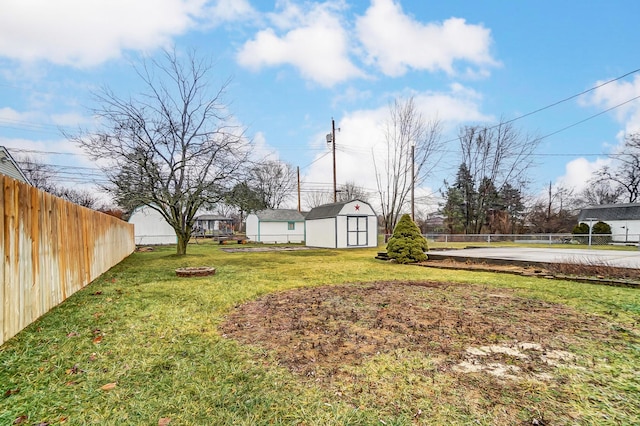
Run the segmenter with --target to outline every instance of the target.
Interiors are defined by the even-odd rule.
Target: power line
[[[514,118],[494,125],[482,128],[485,130],[491,130],[499,127],[503,125],[508,124],[540,112],[581,96],[588,93],[640,71],[640,68],[626,73],[620,76],[590,88],[579,93],[568,97]],[[582,123],[580,122],[550,134],[544,137],[548,137],[575,126]],[[604,113],[623,105],[638,98],[634,98],[630,100],[602,112]],[[462,137],[458,137],[444,141],[443,145],[451,142],[459,141]],[[589,118],[590,119],[602,114],[599,113]],[[587,121],[587,119],[582,121]]]
[[[607,81],[574,95],[568,97],[561,100],[548,105],[517,117],[500,124],[507,124],[521,119],[545,110],[553,107],[560,104],[576,98],[614,82],[640,71],[640,68],[626,73],[616,78]]]
[[[8,150],[13,152],[22,153],[48,154],[55,155],[67,155],[76,156],[80,154],[76,153],[69,152],[51,151],[37,150],[29,149],[15,148],[7,147]]]
[[[308,168],[310,166],[323,158],[329,154],[331,153],[329,152],[327,152],[325,153],[310,163],[300,168],[302,169],[300,170]]]
[[[555,131],[538,139],[542,140],[549,137],[561,132],[590,120],[611,111],[622,106],[640,98],[640,95],[633,98],[623,102],[591,116]]]

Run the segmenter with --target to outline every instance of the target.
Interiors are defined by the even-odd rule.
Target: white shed
[[[136,245],[155,245],[176,244],[177,242],[175,231],[165,220],[159,212],[147,206],[142,206],[135,209],[131,215],[128,222],[134,224],[134,233]]]
[[[246,235],[249,239],[257,242],[270,243],[302,243],[305,239],[305,218],[303,214],[296,210],[292,209],[266,209],[248,215],[246,221]]]
[[[369,204],[360,200],[353,200],[339,203],[322,205],[311,210],[306,217],[306,245],[314,247],[337,248],[377,247],[378,243],[377,220],[376,214]]]

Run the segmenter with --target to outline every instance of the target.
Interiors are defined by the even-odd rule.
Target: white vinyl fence
[[[639,246],[640,234],[572,234],[568,233],[564,234],[556,234],[552,233],[546,234],[439,234],[429,233],[424,235],[429,242],[438,243],[438,245],[460,245],[457,243],[467,243],[471,245],[494,245],[507,243],[524,244],[557,245],[557,244],[570,245],[584,245],[591,246],[614,245],[620,245]]]

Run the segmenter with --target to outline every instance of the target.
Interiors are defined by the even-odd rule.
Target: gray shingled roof
[[[298,211],[294,209],[265,209],[267,210],[262,210],[255,213],[260,221],[304,221],[305,219],[304,215]]]
[[[218,215],[204,214],[200,215],[195,218],[197,220],[220,221],[232,221],[233,219]]]
[[[351,200],[347,201],[322,205],[314,208],[307,214],[306,218],[307,220],[329,218],[337,216],[345,205],[354,201],[364,202],[360,200]]]
[[[640,220],[640,203],[631,203],[627,204],[614,204],[590,206],[582,209],[578,217],[578,221],[583,222],[590,218],[605,222],[609,220]]]

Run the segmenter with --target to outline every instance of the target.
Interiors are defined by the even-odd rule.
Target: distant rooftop
[[[323,205],[313,208],[306,216],[306,220],[329,218],[337,216],[346,204],[356,201],[363,203],[368,204],[361,200],[354,199],[346,201],[328,204]]]
[[[305,216],[297,210],[293,209],[266,209],[255,212],[256,216],[258,217],[260,221],[305,221]]]
[[[584,222],[592,219],[605,222],[608,220],[640,220],[640,203],[629,203],[625,204],[611,204],[590,206],[582,209],[578,217],[578,222]]]

